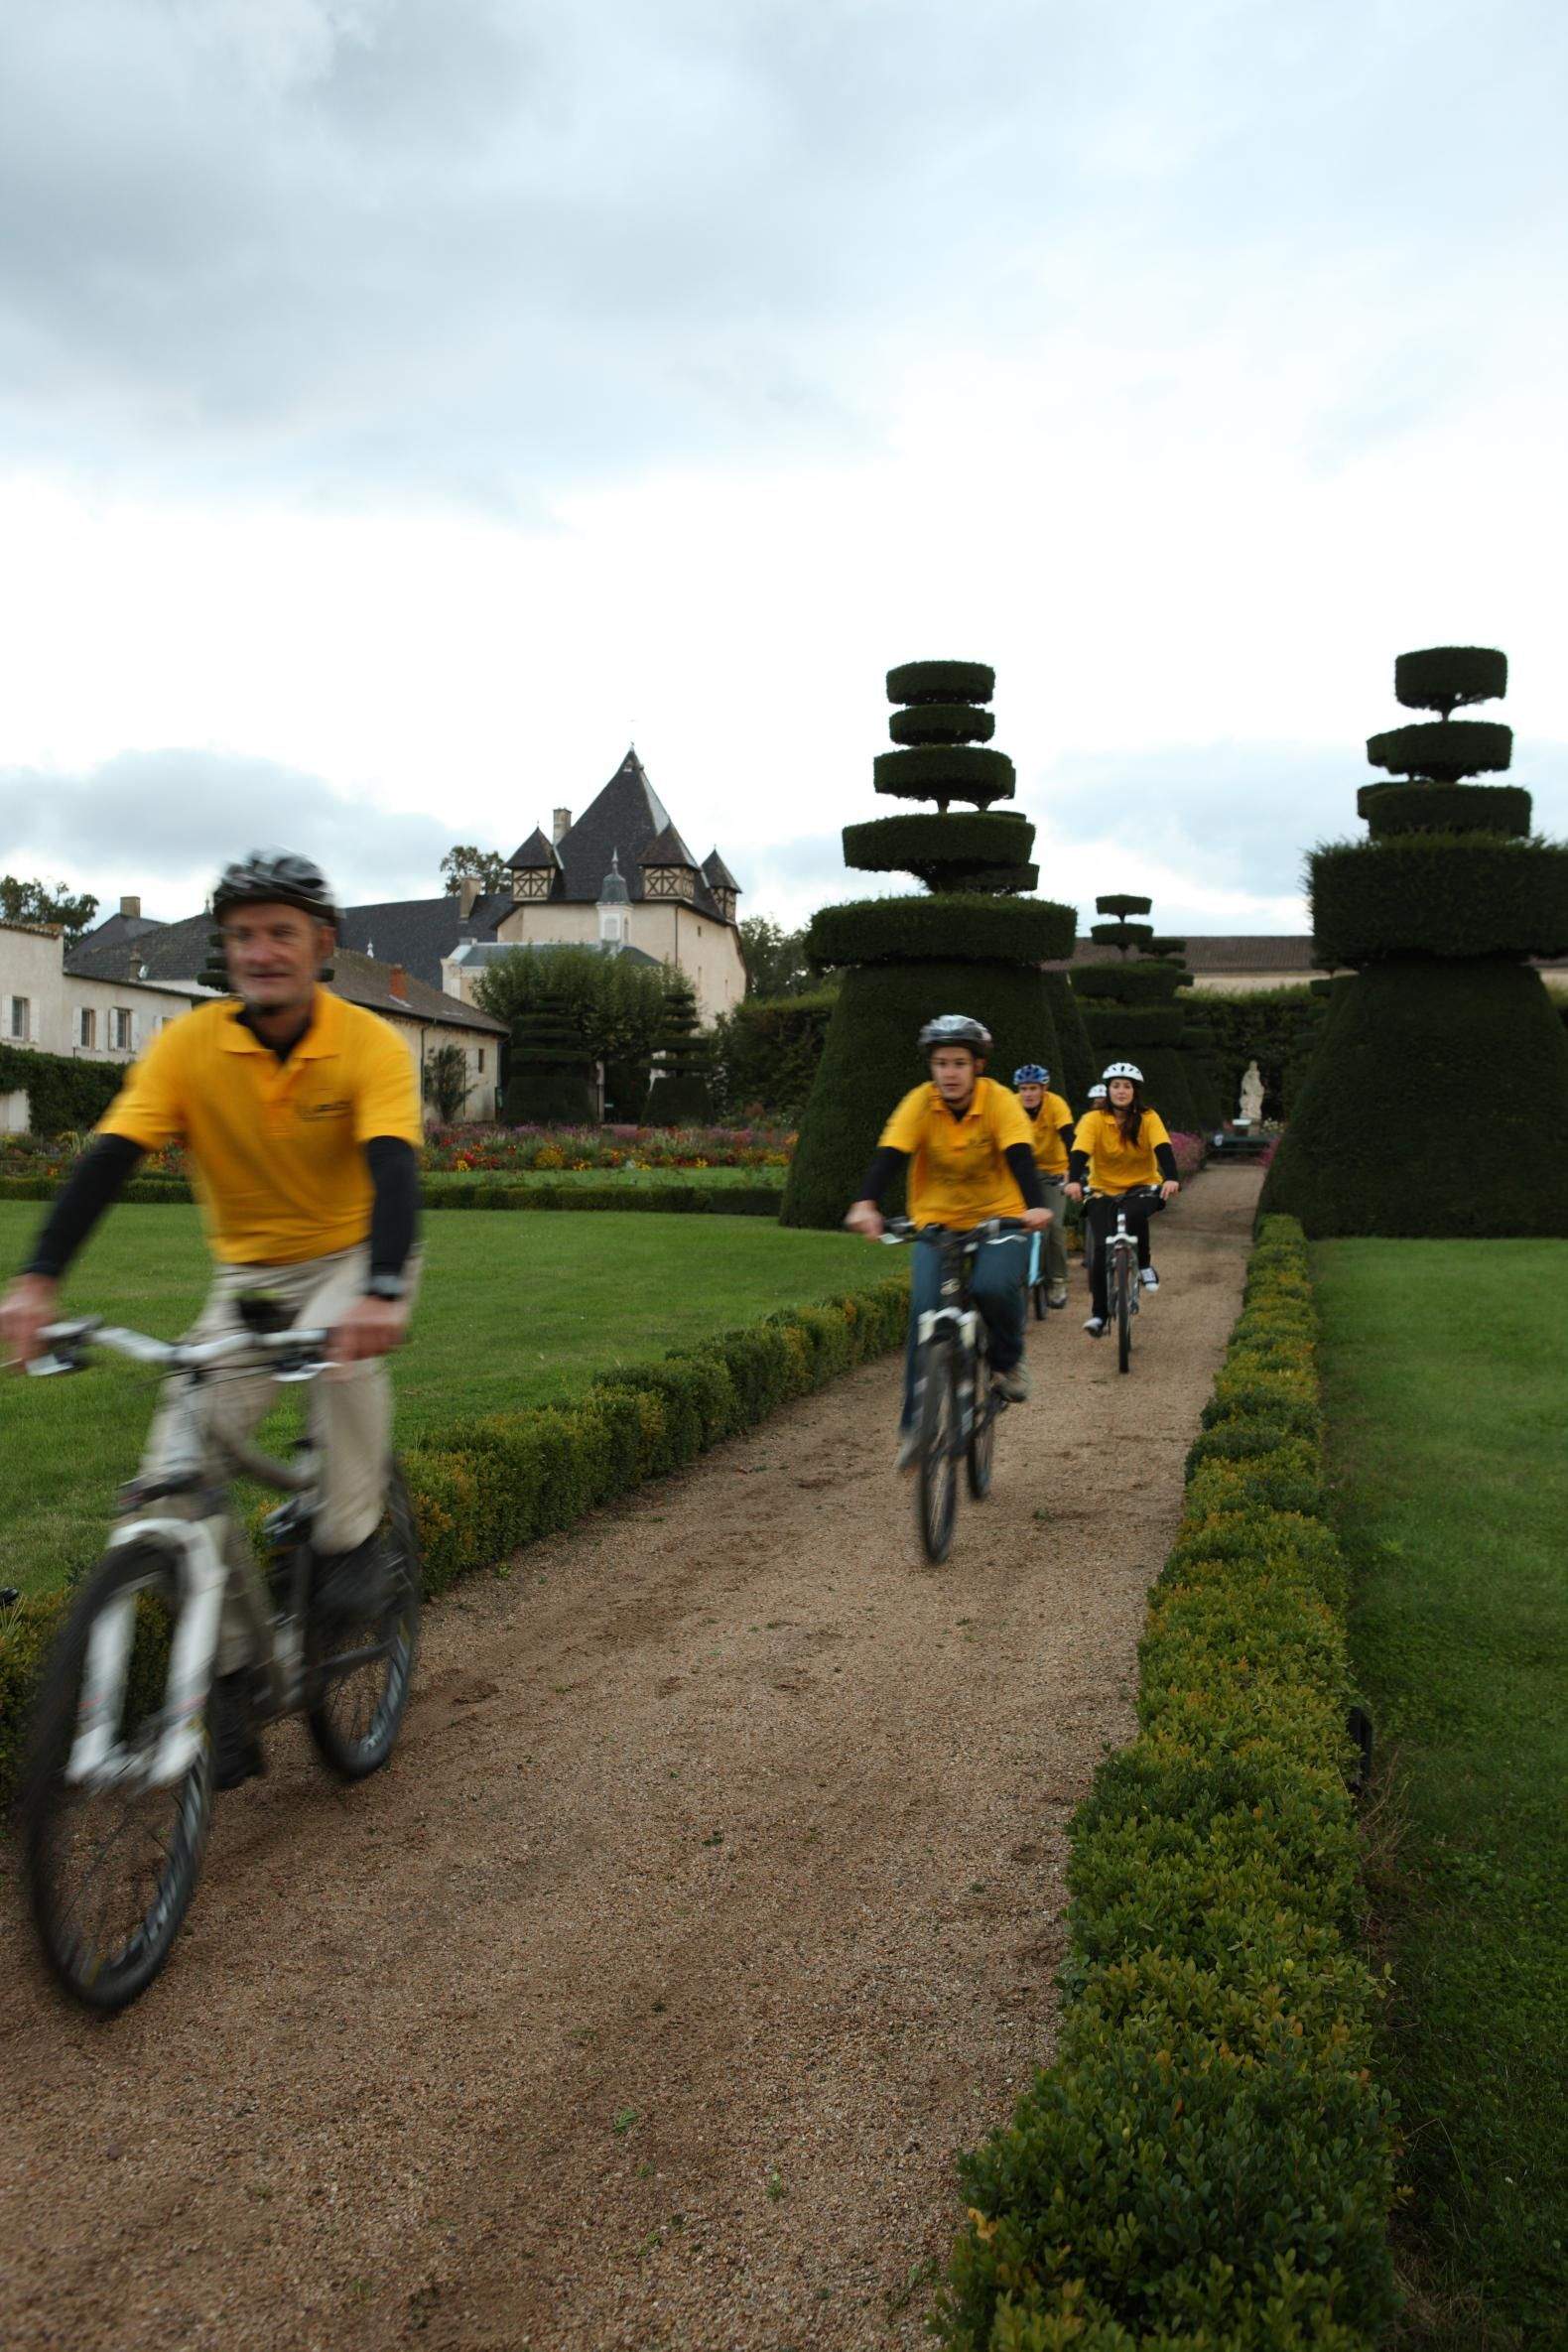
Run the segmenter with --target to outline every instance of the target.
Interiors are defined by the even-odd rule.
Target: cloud
[[[63,774],[11,767],[0,769],[0,839],[9,870],[65,876],[74,886],[93,890],[105,905],[124,891],[144,897],[144,911],[172,919],[198,908],[222,864],[254,848],[279,845],[316,858],[349,903],[383,897],[436,895],[442,887],[438,863],[455,837],[441,821],[418,815],[400,815],[342,796],[321,778],[260,758],[196,749],[172,748],[121,753],[84,774]]]

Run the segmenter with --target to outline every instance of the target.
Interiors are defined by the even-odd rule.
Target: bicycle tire
[[[210,1817],[213,1790],[210,1732],[191,1768],[174,1787],[127,1791],[73,1789],[65,1777],[78,1719],[81,1682],[92,1624],[110,1602],[130,1586],[173,1622],[177,1615],[178,1567],[168,1549],[149,1541],[117,1548],[105,1557],[81,1591],[53,1648],[35,1709],[19,1808],[24,1877],[32,1919],[44,1963],[60,1988],[88,2010],[107,2015],[121,2010],[146,1990],[164,1967],[190,1906],[197,1883]],[[82,1886],[84,1895],[104,1858],[124,1842],[124,1827],[134,1807],[170,1816],[168,1844],[154,1837],[165,1864],[156,1874],[146,1865],[131,1880],[131,1895],[150,1881],[153,1895],[131,1911],[129,1929],[111,1948],[87,1944],[80,1899],[65,1901],[62,1878],[80,1855],[84,1809],[98,1803],[120,1821]],[[164,1659],[157,1622],[139,1625],[119,1731],[124,1745],[149,1744],[162,1724]],[[100,1907],[95,1924],[102,1931],[107,1913]],[[135,1858],[124,1850],[117,1859],[122,1866]]]
[[[996,1411],[989,1389],[988,1354],[982,1328],[974,1366],[975,1397],[971,1428],[966,1450],[966,1462],[969,1492],[975,1501],[983,1501],[989,1491],[992,1478]]]
[[[392,1595],[373,1626],[326,1629],[314,1609],[308,1617],[306,1642],[307,1692],[306,1719],[311,1740],[321,1760],[334,1775],[350,1783],[365,1778],[388,1764],[406,1713],[419,1644],[422,1595],[422,1565],[410,1499],[400,1470],[394,1462],[389,1479],[382,1534],[392,1547]],[[343,1659],[363,1655],[362,1665],[345,1670]]]
[[[1115,1301],[1118,1372],[1123,1374],[1129,1372],[1132,1347],[1131,1330],[1133,1309],[1131,1295],[1132,1283],[1136,1278],[1131,1269],[1131,1252],[1123,1247],[1116,1250]]]
[[[1049,1313],[1047,1287],[1046,1283],[1043,1279],[1030,1285],[1030,1295],[1035,1319],[1040,1322],[1046,1322]]]
[[[918,1477],[916,1481],[916,1512],[923,1548],[932,1565],[943,1565],[950,1551],[957,1510],[957,1471],[955,1458],[958,1430],[957,1370],[952,1349],[946,1342],[927,1342],[922,1352],[922,1394]]]

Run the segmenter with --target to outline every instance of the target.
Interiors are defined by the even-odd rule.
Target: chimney
[[[408,989],[406,970],[401,963],[391,965],[388,984],[391,995],[405,1003],[408,999]]]
[[[142,910],[141,896],[133,895],[122,895],[119,904],[119,912],[122,919],[140,919]]]
[[[573,817],[569,808],[556,808],[553,813],[552,841],[555,846],[559,845],[565,834],[571,827]]]
[[[481,881],[475,876],[464,876],[460,878],[459,891],[459,918],[464,921],[468,920],[482,889]]]

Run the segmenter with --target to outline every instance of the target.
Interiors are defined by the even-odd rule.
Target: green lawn
[[[401,1436],[468,1413],[568,1397],[619,1364],[643,1361],[780,1308],[878,1283],[902,1260],[847,1236],[780,1229],[763,1220],[637,1213],[480,1215],[436,1211],[425,1219],[425,1280],[413,1343],[394,1360]],[[155,1392],[149,1374],[105,1357],[81,1376],[47,1381],[6,1378],[0,1390],[0,1583],[41,1590],[96,1556],[116,1483],[133,1472]],[[204,1288],[207,1262],[194,1210],[124,1205],[104,1223],[73,1270],[65,1305],[174,1338],[191,1319]],[[40,1218],[38,1205],[0,1202],[0,1271],[19,1263]]]
[[[1343,1527],[1360,1580],[1352,1634],[1358,1671],[1385,1748],[1388,1836],[1372,1838],[1372,1893],[1398,1986],[1388,2063],[1408,2142],[1403,2171],[1413,2190],[1404,2245],[1414,2287],[1406,2341],[1429,2352],[1492,2352],[1568,2343],[1568,1243],[1387,1241],[1322,1243],[1313,1255],[1326,1329],[1325,1367],[1336,1472],[1344,1479]]]

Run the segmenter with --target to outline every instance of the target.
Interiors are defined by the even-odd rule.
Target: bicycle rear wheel
[[[1129,1370],[1131,1355],[1131,1326],[1134,1309],[1132,1294],[1136,1276],[1133,1263],[1134,1253],[1125,1246],[1115,1250],[1114,1280],[1117,1341],[1118,1372],[1125,1374]]]
[[[168,1958],[195,1892],[210,1817],[212,1784],[210,1739],[179,1782],[164,1787],[98,1786],[65,1777],[77,1729],[90,1633],[97,1618],[114,1603],[130,1595],[137,1605],[135,1639],[115,1740],[134,1759],[149,1760],[164,1730],[164,1697],[169,1649],[179,1612],[179,1567],[168,1552],[151,1543],[125,1546],[108,1554],[78,1597],[56,1643],[36,1707],[20,1807],[24,1878],[41,1952],[58,1984],[84,2007],[107,2014],[122,2009],[147,1989]]]
[[[942,1564],[948,1556],[956,1517],[957,1496],[957,1454],[960,1428],[956,1366],[953,1349],[943,1342],[928,1342],[923,1351],[919,1469],[916,1487],[917,1519],[926,1556],[935,1564]]]
[[[382,1767],[391,1757],[407,1707],[421,1630],[422,1566],[410,1499],[400,1471],[394,1463],[380,1532],[388,1557],[390,1591],[384,1611],[360,1625],[323,1625],[313,1608],[307,1622],[307,1722],[311,1738],[323,1762],[339,1777],[354,1782]]]

